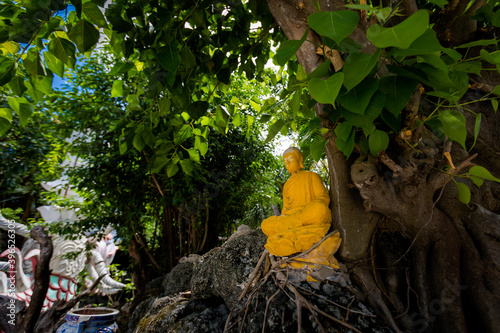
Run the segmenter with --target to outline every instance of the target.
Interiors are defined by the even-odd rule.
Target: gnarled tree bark
[[[474,190],[470,207],[459,202],[451,175],[466,171],[474,163],[484,166],[496,177],[500,177],[500,120],[489,104],[473,103],[469,108],[483,113],[483,122],[487,127],[480,135],[472,152],[467,152],[456,144],[452,146],[438,139],[423,126],[411,131],[418,117],[418,109],[427,106],[421,97],[424,91],[418,86],[403,115],[403,127],[407,127],[395,141],[396,145],[377,158],[370,158],[354,156],[347,160],[335,145],[335,138],[330,138],[325,148],[330,170],[333,225],[342,232],[343,241],[339,258],[347,263],[353,280],[357,283],[372,305],[395,329],[416,332],[432,331],[461,332],[473,331],[494,332],[500,325],[500,245],[500,185],[488,181],[479,190]],[[289,39],[300,40],[307,28],[307,17],[316,11],[312,1],[267,0],[269,7],[278,24]],[[465,42],[475,29],[475,22],[469,22],[468,17],[453,17],[466,2],[457,0],[446,10],[433,16],[434,27],[444,46]],[[306,42],[296,54],[299,61],[309,74],[324,60],[316,52],[314,44],[321,45],[321,40],[311,30],[307,38],[314,43]],[[494,77],[487,80],[471,75],[471,88],[462,101],[475,100],[482,91],[490,91],[500,80]],[[365,53],[372,53],[374,49],[364,34],[371,22],[363,18],[351,37],[361,44]],[[451,147],[451,157],[458,167],[447,174],[440,171],[447,162],[442,151]],[[318,1],[321,10],[341,10],[344,3],[340,1]],[[405,15],[409,16],[418,9],[414,1],[404,4]],[[332,126],[323,114],[322,106],[318,104],[316,112],[326,128]],[[469,134],[473,133],[474,119],[465,113]],[[417,144],[417,149],[408,149],[406,142]],[[464,16],[470,15],[474,10],[468,10]],[[474,152],[479,155],[472,159]],[[473,6],[481,6],[481,1]],[[469,148],[473,142],[467,142]]]

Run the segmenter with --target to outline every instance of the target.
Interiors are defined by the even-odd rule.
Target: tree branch
[[[20,326],[19,332],[33,333],[36,324],[43,306],[49,285],[51,271],[49,267],[53,252],[53,246],[51,238],[41,226],[34,226],[30,232],[30,236],[40,244],[40,259],[37,264],[35,271],[33,295],[32,294],[30,305],[26,314]]]

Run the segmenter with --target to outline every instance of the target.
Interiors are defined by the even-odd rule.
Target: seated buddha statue
[[[309,249],[323,238],[331,226],[332,217],[329,207],[330,197],[319,175],[313,172],[304,170],[302,152],[297,147],[290,147],[283,153],[283,159],[290,176],[283,187],[283,207],[281,216],[272,216],[264,220],[261,225],[261,229],[268,237],[265,247],[275,256],[289,256],[295,253],[303,252]],[[299,260],[303,262],[315,263],[332,267],[338,268],[338,264],[333,255],[337,250],[341,241],[338,232],[321,243],[319,247],[310,252],[308,256]]]

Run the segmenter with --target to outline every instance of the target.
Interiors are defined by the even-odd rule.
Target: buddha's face
[[[285,166],[289,173],[292,174],[296,172],[301,170],[302,166],[301,167],[301,162],[302,162],[298,153],[294,152],[287,153],[289,154],[284,155],[283,159],[285,164]]]

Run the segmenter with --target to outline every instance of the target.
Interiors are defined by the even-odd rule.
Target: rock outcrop
[[[263,251],[266,238],[261,231],[242,226],[220,247],[214,249],[202,256],[194,255],[181,259],[178,265],[162,279],[155,280],[147,286],[149,296],[140,301],[136,301],[132,309],[123,309],[118,321],[121,332],[129,333],[168,332],[197,332],[201,333],[228,332],[261,332],[265,323],[265,332],[297,332],[298,322],[302,324],[303,332],[392,332],[375,313],[361,302],[357,290],[351,286],[347,274],[340,272],[322,276],[322,280],[317,282],[307,282],[305,271],[280,269],[264,275],[264,271],[270,264],[262,266],[250,289],[240,301],[239,298]],[[290,293],[291,287],[299,294],[300,301],[296,301],[298,294]],[[286,281],[280,281],[278,276],[285,276]]]

